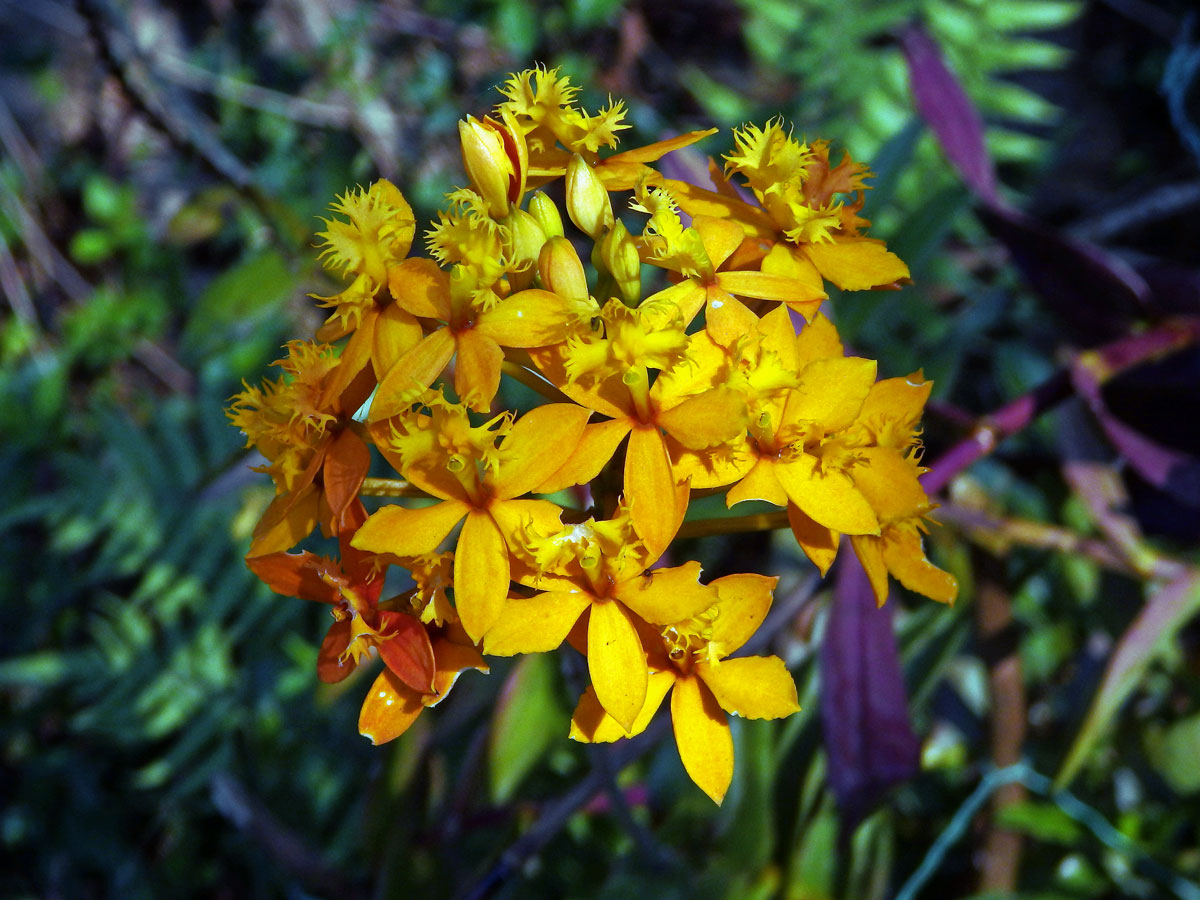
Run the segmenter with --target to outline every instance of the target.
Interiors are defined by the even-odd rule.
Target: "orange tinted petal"
[[[699,234],[706,253],[714,268],[719,268],[734,252],[741,244],[745,236],[745,232],[740,225],[727,219],[711,216],[695,216],[691,225]]]
[[[749,573],[727,576],[713,581],[711,587],[717,591],[717,618],[713,621],[710,641],[717,646],[717,652],[720,657],[726,656],[741,648],[763,622],[772,604],[773,594],[778,578]]]
[[[556,294],[546,290],[530,289],[513,294],[479,317],[477,328],[502,346],[517,348],[527,348],[543,346],[560,342],[566,339],[568,318],[564,301]]]
[[[920,468],[897,451],[888,447],[879,446],[858,449],[855,454],[866,463],[854,466],[852,476],[856,486],[868,500],[881,521],[917,516],[927,511],[930,506],[929,500],[918,479]]]
[[[370,410],[370,420],[375,421],[393,415],[409,406],[414,398],[427,388],[442,372],[454,354],[456,340],[447,328],[440,328],[425,337],[415,346],[404,354],[381,381]]]
[[[816,522],[793,503],[788,502],[787,507],[788,521],[799,545],[807,557],[819,570],[823,578],[826,575],[836,556],[840,540],[839,533]]]
[[[317,666],[318,679],[326,683],[337,683],[345,679],[355,668],[353,661],[342,662],[342,655],[348,647],[351,636],[351,619],[347,617],[333,622],[326,634],[318,651]]]
[[[380,313],[375,324],[371,357],[376,377],[381,380],[393,367],[406,352],[416,346],[423,337],[422,330],[416,319],[397,304],[389,304]]]
[[[555,592],[540,593],[530,598],[507,598],[499,617],[484,638],[483,646],[485,654],[497,656],[510,656],[518,654],[548,652],[559,647],[572,627],[592,601],[591,595],[580,592]]]
[[[732,780],[734,757],[732,737],[726,717],[713,695],[698,677],[692,676],[677,679],[671,700],[672,723],[677,747],[685,769],[693,781],[715,802],[720,805]]]
[[[360,712],[359,732],[378,746],[398,737],[408,729],[424,709],[422,695],[405,685],[390,669],[384,668],[373,684],[365,699]]]
[[[593,480],[612,457],[631,427],[631,420],[625,417],[585,425],[575,449],[562,465],[541,483],[531,489],[536,493],[551,493],[578,484],[585,484]]]
[[[844,355],[844,350],[834,324],[824,314],[818,314],[809,321],[796,338],[796,370],[801,370],[811,362],[818,359],[839,358]]]
[[[753,467],[742,479],[727,492],[726,501],[728,507],[747,500],[759,500],[782,506],[787,504],[787,496],[775,474],[776,460],[769,458],[758,458]]]
[[[772,719],[785,717],[799,710],[795,681],[781,659],[775,656],[728,659],[715,664],[700,662],[696,670],[698,676],[712,692],[717,701],[726,712],[752,719]]]
[[[887,250],[883,242],[867,238],[836,238],[831,242],[804,244],[803,251],[823,276],[843,290],[864,290],[893,284],[910,276],[909,269],[899,257]]]
[[[847,474],[829,467],[817,472],[818,462],[815,457],[805,454],[791,462],[775,464],[775,474],[788,496],[789,500],[817,522],[839,532],[850,534],[879,534],[879,523],[870,505]]]
[[[448,321],[451,315],[450,288],[448,276],[438,268],[432,260],[414,257],[389,270],[389,290],[399,306],[414,316]]]
[[[502,610],[510,585],[510,571],[508,550],[499,529],[489,513],[473,510],[467,516],[454,556],[454,582],[456,606],[462,625],[472,640],[478,642],[493,625]]]
[[[601,705],[628,734],[646,699],[648,668],[642,645],[623,605],[617,601],[592,603],[588,631],[588,663],[591,680]]]
[[[942,603],[952,604],[957,597],[958,589],[957,581],[953,576],[930,563],[923,549],[921,535],[914,529],[886,528],[882,540],[882,554],[888,570],[906,588]]]
[[[253,557],[247,557],[245,561],[249,569],[273,591],[281,595],[332,604],[337,602],[342,598],[337,588],[329,584],[319,577],[319,569],[328,565],[322,558],[306,551],[296,554],[282,552]]]
[[[385,610],[380,612],[380,632],[388,636],[377,644],[379,654],[389,669],[410,688],[421,693],[430,693],[434,686],[435,663],[432,644],[425,626],[415,617],[396,611]]]
[[[635,529],[654,558],[661,556],[673,538],[679,525],[676,507],[676,484],[670,460],[660,432],[656,426],[640,426],[632,429],[626,455],[624,471],[625,496],[630,506],[630,513]]]
[[[700,584],[701,565],[693,561],[677,567],[657,569],[645,576],[639,576],[617,585],[614,593],[617,598],[647,622],[663,625],[684,621],[706,610],[717,602],[717,592],[710,586]]]
[[[456,333],[457,360],[454,378],[455,390],[461,401],[476,412],[487,412],[498,389],[502,364],[504,360],[503,350],[493,339],[476,328]]]
[[[323,471],[324,486],[328,503],[336,518],[340,520],[348,507],[354,501],[370,467],[371,458],[368,447],[352,428],[345,428],[337,434],[327,453]]]
[[[515,423],[500,447],[501,462],[498,471],[491,479],[497,498],[507,499],[528,493],[545,481],[575,452],[590,414],[587,410],[575,404],[545,404],[528,412]]]
[[[370,360],[378,311],[373,308],[365,312],[358,327],[342,350],[338,363],[318,400],[318,406],[324,409],[331,409]]]
[[[888,570],[883,558],[881,538],[867,535],[853,535],[851,541],[854,551],[868,578],[878,605],[883,606],[888,598]]]
[[[352,547],[378,553],[389,553],[400,556],[417,556],[433,552],[471,508],[467,504],[456,500],[448,500],[427,507],[407,508],[396,505],[387,505],[368,517],[351,541]]]
[[[628,733],[601,706],[593,687],[589,686],[580,700],[573,714],[569,735],[571,739],[587,743],[606,743],[637,735],[644,731],[661,705],[664,698],[675,682],[675,674],[670,671],[649,672],[646,697],[642,708],[635,719]]]
[[[473,646],[448,640],[444,637],[438,637],[433,642],[436,671],[434,682],[435,694],[425,696],[422,703],[429,708],[436,705],[445,697],[456,682],[460,674],[467,669],[475,669],[484,673],[488,672],[489,668],[479,651]]]
[[[319,508],[319,495],[311,483],[296,496],[286,494],[276,497],[268,507],[255,529],[248,557],[256,557],[290,549],[313,532],[316,527]]]
[[[705,316],[705,331],[718,344],[724,347],[730,347],[741,338],[752,333],[757,329],[758,319],[742,302],[719,286],[710,286],[707,290],[707,301]]]
[[[801,280],[763,272],[748,271],[718,273],[717,280],[721,288],[730,293],[745,297],[797,303],[823,300],[827,296],[822,289],[808,284]]]
[[[718,387],[687,399],[670,409],[658,413],[656,422],[682,446],[692,449],[700,449],[727,442],[745,431],[747,414],[745,400],[741,394],[726,387]]]

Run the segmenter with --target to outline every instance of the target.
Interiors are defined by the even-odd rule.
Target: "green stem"
[[[399,497],[428,498],[429,494],[405,481],[397,479],[379,478],[368,477],[364,479],[359,492],[360,496],[383,497]]]
[[[678,533],[677,537],[702,537],[725,534],[772,530],[789,527],[786,510],[777,512],[761,513],[747,516],[700,519],[684,522]]]

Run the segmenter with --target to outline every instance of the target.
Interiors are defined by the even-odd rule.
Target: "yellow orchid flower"
[[[780,659],[774,656],[726,658],[742,647],[762,622],[768,612],[777,579],[753,574],[726,576],[711,583],[718,597],[714,605],[686,620],[668,625],[649,648],[650,671],[645,701],[627,728],[609,711],[594,688],[588,688],[573,714],[570,737],[585,742],[609,742],[640,733],[647,727],[668,693],[672,692],[671,715],[677,748],[688,776],[719,806],[733,777],[734,747],[726,713],[756,719],[782,718],[799,711],[795,682]]]

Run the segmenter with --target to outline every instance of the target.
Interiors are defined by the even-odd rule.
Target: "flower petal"
[[[547,290],[529,289],[513,294],[479,317],[477,328],[502,346],[516,348],[538,347],[557,343],[566,339],[568,317],[564,302],[560,296]]]
[[[310,484],[304,488],[295,496],[288,494],[277,496],[267,508],[255,529],[248,557],[257,557],[290,549],[313,532],[316,526],[320,504],[317,490]]]
[[[319,571],[327,562],[314,554],[305,551],[297,554],[282,552],[246,558],[246,566],[274,592],[286,596],[332,604],[337,603],[342,597],[337,588],[320,578]]]
[[[498,499],[507,499],[520,496],[531,491],[552,476],[575,451],[583,434],[590,411],[574,404],[561,403],[543,405],[532,410],[516,421],[500,447],[501,464],[491,481]]]
[[[472,645],[459,643],[440,636],[433,643],[436,671],[434,682],[435,694],[423,697],[423,704],[428,707],[435,706],[443,700],[456,682],[460,674],[467,669],[475,669],[486,674],[489,668],[479,651]]]
[[[834,324],[824,314],[818,314],[809,321],[796,338],[795,355],[795,363],[797,371],[802,371],[810,363],[818,359],[839,358],[844,357],[844,349]]]
[[[345,428],[339,432],[332,442],[327,453],[323,470],[323,480],[327,501],[336,519],[341,520],[348,507],[355,499],[369,470],[371,458],[369,449],[353,428]]]
[[[457,360],[454,375],[455,391],[463,403],[476,412],[487,412],[498,389],[502,364],[504,360],[503,350],[491,337],[476,328],[456,332],[456,344]]]
[[[718,285],[709,286],[706,292],[707,300],[705,316],[705,329],[710,338],[722,347],[730,347],[741,338],[752,333],[757,329],[758,317],[738,299]]]
[[[454,559],[454,582],[456,606],[462,625],[473,641],[478,642],[494,624],[502,609],[510,587],[510,568],[508,551],[500,529],[488,513],[472,509],[468,514],[458,541]]]
[[[785,424],[803,420],[818,422],[827,434],[847,428],[857,416],[875,380],[878,364],[873,360],[852,357],[814,360],[802,370],[797,387],[789,394],[783,417]]]
[[[607,743],[642,733],[648,726],[677,678],[672,671],[655,671],[649,673],[645,703],[632,725],[628,734],[600,704],[593,687],[589,686],[579,701],[572,717],[569,737],[574,740],[587,743]]]
[[[710,585],[718,593],[717,616],[712,625],[710,644],[717,645],[718,657],[726,656],[740,649],[763,622],[772,604],[773,594],[778,578],[749,573],[726,576],[714,581]]]
[[[398,611],[386,610],[380,612],[380,633],[386,636],[377,645],[380,656],[389,669],[397,675],[407,686],[421,693],[431,693],[434,685],[435,663],[432,644],[425,626],[415,617]]]
[[[318,651],[317,666],[318,679],[325,683],[338,683],[350,675],[356,667],[352,661],[343,663],[342,656],[349,644],[351,636],[351,619],[347,617],[333,622],[327,632]]]
[[[729,659],[713,664],[699,662],[696,671],[724,710],[729,713],[752,719],[772,719],[785,717],[799,710],[795,681],[781,659],[775,656]]]
[[[484,637],[483,648],[486,654],[496,656],[509,656],[520,654],[547,652],[559,647],[575,623],[593,600],[591,595],[581,592],[556,591],[541,593],[529,598],[512,597],[507,599],[497,620]]]
[[[403,410],[440,375],[454,354],[455,340],[448,328],[438,328],[403,355],[381,381],[371,405],[369,416],[371,422],[391,416]]]
[[[692,221],[692,226],[699,234],[709,260],[714,268],[719,268],[739,247],[745,237],[745,232],[739,224],[728,219],[711,216],[695,216]]]
[[[793,503],[788,502],[787,507],[788,521],[799,545],[806,556],[818,569],[822,577],[826,575],[836,556],[841,538],[838,532],[816,522]]]
[[[647,690],[648,668],[642,645],[623,605],[614,601],[592,603],[588,629],[588,663],[591,680],[601,705],[628,734],[644,704]]]
[[[951,604],[956,600],[958,589],[957,580],[951,575],[930,563],[923,548],[921,536],[914,528],[889,527],[884,530],[882,541],[883,558],[890,573],[907,588],[939,602]]]
[[[657,415],[657,423],[681,445],[690,449],[699,449],[725,443],[745,432],[747,415],[745,398],[740,394],[726,387],[718,387],[689,398]]]
[[[779,506],[787,505],[787,495],[775,474],[776,462],[773,458],[758,458],[753,467],[741,480],[729,490],[726,496],[727,507],[731,507],[740,502],[751,500],[760,500]]]
[[[738,296],[787,302],[802,303],[823,300],[827,295],[821,288],[806,283],[802,280],[764,272],[747,271],[717,273],[717,281],[722,289]]]
[[[640,426],[632,429],[624,467],[624,487],[634,527],[653,558],[657,559],[666,550],[679,527],[680,519],[676,505],[676,481],[662,435],[657,426]]]
[[[832,467],[817,471],[818,462],[815,457],[805,454],[792,461],[774,465],[776,476],[786,492],[790,501],[821,525],[846,534],[879,534],[879,523],[866,498],[857,489],[848,475]]]
[[[369,517],[359,529],[350,544],[356,548],[378,553],[389,553],[400,556],[417,556],[433,552],[470,509],[469,504],[456,500],[447,500],[427,507],[407,508],[396,505],[384,506]]]
[[[672,725],[680,758],[689,776],[713,801],[720,805],[732,780],[734,757],[732,737],[726,717],[710,690],[695,675],[677,679],[671,700]]]
[[[431,260],[414,256],[389,270],[389,290],[399,306],[414,316],[448,321],[451,316],[450,286],[449,277]]]
[[[643,576],[639,576],[616,585],[614,595],[647,622],[663,625],[684,621],[704,611],[717,602],[717,592],[710,586],[700,584],[701,567],[699,562],[692,561],[678,567],[657,569]]]
[[[364,314],[358,327],[342,350],[338,363],[318,400],[318,406],[322,409],[330,409],[370,361],[374,331],[378,316],[377,309],[370,309]]]
[[[877,446],[858,449],[855,454],[866,463],[854,466],[851,476],[856,486],[868,500],[880,520],[885,521],[918,516],[930,510],[930,502],[918,479],[921,469],[917,464],[890,447]]]
[[[878,537],[867,535],[851,535],[851,542],[856,555],[867,576],[878,606],[884,606],[888,596],[888,570],[883,558],[882,547],[882,540]]]
[[[422,695],[405,685],[390,669],[384,668],[373,684],[364,701],[359,718],[359,732],[378,746],[392,740],[404,733],[413,723],[424,709]]]
[[[423,336],[421,326],[414,317],[397,304],[390,304],[381,311],[376,321],[373,336],[371,359],[377,379],[382,379],[403,355],[418,344]]]
[[[844,290],[868,290],[876,287],[889,286],[910,276],[909,269],[901,259],[886,249],[882,241],[866,238],[835,237],[833,241],[804,244],[803,251],[825,278]]]
[[[585,484],[593,480],[612,457],[620,443],[630,431],[632,421],[628,416],[585,425],[575,449],[562,465],[541,483],[532,488],[533,493],[552,493],[577,484]]]

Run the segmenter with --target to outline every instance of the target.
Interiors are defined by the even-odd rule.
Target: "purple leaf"
[[[951,163],[958,170],[967,186],[988,206],[999,206],[994,168],[985,145],[983,123],[978,111],[951,70],[946,65],[935,42],[921,26],[914,24],[905,28],[898,36],[907,61],[915,107],[934,133]]]
[[[1085,354],[1076,361],[1071,370],[1072,381],[1077,391],[1083,398],[1108,438],[1132,468],[1147,481],[1159,489],[1169,492],[1176,500],[1192,507],[1200,507],[1200,461],[1188,454],[1165,447],[1142,434],[1121,420],[1108,409],[1103,397],[1100,378],[1087,361],[1096,357]]]
[[[892,622],[891,604],[877,609],[873,592],[857,557],[848,553],[840,557],[834,600],[820,652],[822,686],[820,707],[825,743],[829,761],[829,782],[843,815],[843,827],[850,830],[878,804],[889,787],[915,776],[919,767],[919,743],[909,724],[906,692]]]

